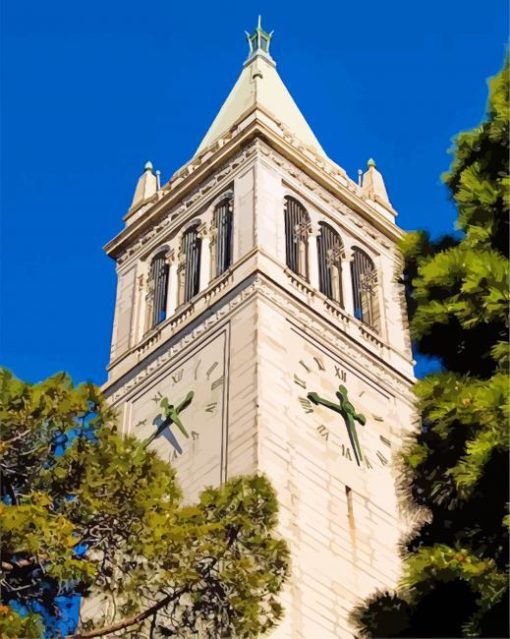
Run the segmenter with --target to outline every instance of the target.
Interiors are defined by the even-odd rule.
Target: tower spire
[[[258,108],[271,116],[276,122],[280,123],[302,143],[324,156],[325,154],[318,141],[278,74],[276,68],[276,64],[270,53],[270,44],[274,31],[268,32],[262,27],[262,19],[260,15],[256,27],[253,33],[245,32],[250,49],[248,57],[244,64],[241,74],[197,150],[197,155],[232,128],[244,116]]]
[[[251,34],[246,31],[245,32],[249,45],[250,49],[247,63],[253,59],[256,55],[261,54],[272,60],[269,50],[271,41],[274,31],[268,32],[265,31],[262,26],[262,19],[259,14],[256,30]]]

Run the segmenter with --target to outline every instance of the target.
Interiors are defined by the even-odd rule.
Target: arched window
[[[351,265],[354,305],[354,315],[363,322],[376,330],[379,330],[379,307],[377,291],[378,282],[376,269],[373,261],[365,252],[355,246],[353,249],[353,258]]]
[[[157,254],[152,260],[150,270],[150,278],[149,289],[151,293],[151,301],[150,328],[154,327],[166,319],[167,294],[168,290],[168,279],[169,267],[167,261],[166,251]]]
[[[226,198],[215,206],[213,217],[214,240],[212,246],[212,258],[214,266],[214,273],[216,277],[225,272],[230,266],[232,262],[233,241],[233,223],[232,202],[232,198]]]
[[[286,254],[286,265],[293,271],[304,278],[308,280],[308,240],[310,228],[310,220],[305,208],[296,200],[291,197],[286,197],[284,210],[285,218]]]
[[[201,241],[198,230],[198,224],[185,231],[182,240],[179,271],[179,295],[181,303],[187,302],[199,292],[200,280],[200,267]]]
[[[343,306],[342,281],[341,277],[342,269],[343,244],[339,234],[331,227],[324,223],[320,223],[320,232],[317,238],[319,270],[319,285],[320,291]]]

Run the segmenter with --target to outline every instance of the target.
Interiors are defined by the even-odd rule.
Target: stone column
[[[178,289],[177,266],[176,251],[173,249],[167,252],[166,257],[166,263],[168,266],[168,280],[167,289],[166,312],[166,317],[167,319],[173,315],[177,307],[178,299]]]
[[[332,297],[337,303],[342,304],[344,295],[343,287],[343,283],[341,280],[341,269],[342,259],[341,250],[338,246],[328,250],[326,259],[327,265],[330,275],[331,281]]]
[[[181,235],[181,242],[178,255],[176,267],[176,296],[177,300],[176,304],[176,308],[180,307],[184,303],[185,287],[186,259],[185,255],[183,251],[183,238]]]
[[[137,280],[133,328],[133,343],[138,343],[143,337],[145,330],[146,323],[145,322],[146,291],[147,273],[147,265],[142,262]]]
[[[345,250],[345,256],[342,262],[342,286],[344,309],[349,316],[354,316],[354,307],[352,286],[351,263],[353,259],[352,249],[348,246]]]
[[[319,279],[318,256],[318,252],[317,239],[321,231],[321,226],[317,223],[312,223],[308,231],[308,266],[309,282],[312,287],[319,290]]]
[[[198,230],[198,236],[201,241],[200,266],[199,291],[205,290],[209,284],[210,280],[211,268],[210,245],[210,236],[206,225],[204,222]]]
[[[150,273],[147,277],[147,284],[145,288],[145,294],[144,296],[145,304],[142,334],[144,334],[152,328],[152,318],[154,298],[154,282],[152,278],[150,278]]]
[[[212,280],[217,277],[216,266],[217,239],[218,235],[218,230],[213,220],[210,224],[208,234],[209,234],[210,272],[210,279]]]

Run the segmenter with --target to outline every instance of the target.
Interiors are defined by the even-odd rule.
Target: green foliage
[[[0,462],[6,493],[12,503],[1,504],[3,580],[3,601],[40,602],[51,612],[55,595],[66,591],[70,584],[87,598],[102,598],[111,604],[103,607],[103,617],[85,621],[80,636],[98,636],[96,626],[117,627],[125,637],[156,636],[188,637],[257,636],[274,626],[283,613],[277,596],[288,573],[288,552],[285,543],[274,535],[277,519],[277,504],[272,488],[264,477],[257,476],[232,479],[220,488],[204,490],[196,504],[184,506],[173,469],[136,439],[117,436],[114,417],[97,388],[87,384],[74,388],[66,375],[57,375],[38,385],[24,384],[5,371],[0,372],[2,443]],[[0,610],[2,637],[41,637],[42,627],[35,614],[22,619],[9,607]],[[78,434],[62,455],[55,455],[55,438],[74,432]],[[83,557],[75,555],[76,542],[86,543],[87,551]]]
[[[0,637],[5,638],[39,639],[43,635],[44,628],[41,622],[39,615],[32,614],[22,617],[15,612],[8,606],[4,605],[0,605]]]
[[[353,619],[362,637],[508,637],[508,554],[509,354],[508,339],[509,261],[508,257],[509,181],[509,63],[490,83],[488,117],[478,128],[457,136],[452,167],[444,177],[458,210],[459,238],[445,237],[433,243],[425,232],[409,233],[402,244],[411,330],[418,352],[439,358],[443,370],[428,375],[414,386],[422,419],[422,430],[411,439],[402,455],[403,489],[407,506],[423,508],[427,519],[406,541],[404,551],[404,574],[397,593],[378,593],[354,611]]]

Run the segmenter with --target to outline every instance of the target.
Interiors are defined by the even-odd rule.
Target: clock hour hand
[[[193,391],[190,391],[182,402],[176,407],[173,405],[168,403],[168,400],[165,396],[159,405],[164,409],[166,417],[165,421],[161,425],[158,430],[158,434],[168,425],[171,423],[175,423],[175,424],[186,438],[189,438],[189,435],[181,421],[179,415],[186,407],[190,405],[194,395]]]
[[[339,405],[329,401],[322,398],[315,392],[309,392],[306,397],[316,405],[322,405],[331,409],[337,412],[340,412],[340,408]]]
[[[307,398],[316,405],[322,405],[340,414],[343,418],[352,448],[359,466],[363,458],[358,438],[354,421],[355,420],[364,425],[366,421],[364,416],[355,412],[354,408],[347,398],[347,390],[344,386],[340,386],[336,394],[339,400],[338,404],[329,401],[322,398],[315,392],[311,392],[307,394]]]

